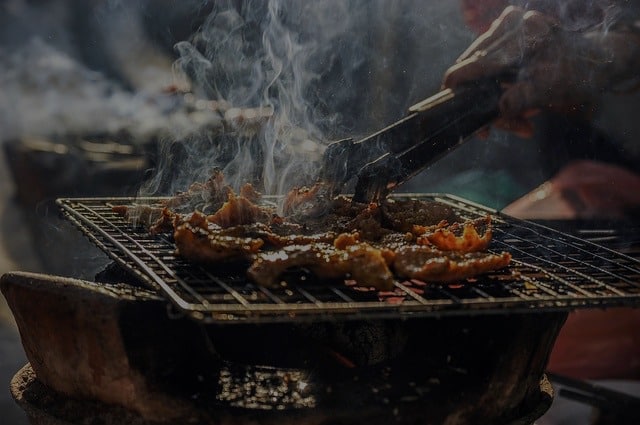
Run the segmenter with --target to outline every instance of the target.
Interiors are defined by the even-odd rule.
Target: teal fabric
[[[507,173],[503,171],[469,170],[430,185],[426,191],[433,192],[446,193],[462,197],[485,206],[499,210],[503,208],[514,200],[526,193],[527,189],[519,184]]]

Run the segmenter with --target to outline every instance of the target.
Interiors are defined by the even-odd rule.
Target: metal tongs
[[[347,139],[331,143],[325,150],[322,179],[330,184],[332,195],[340,194],[348,182],[356,178],[353,200],[357,202],[376,202],[385,198],[390,192],[469,139],[474,133],[488,124],[498,116],[498,102],[502,92],[500,82],[496,79],[478,81],[455,89],[446,89],[412,106],[409,110],[407,116],[383,129],[360,140]]]

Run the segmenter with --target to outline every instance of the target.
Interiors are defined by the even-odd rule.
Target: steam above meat
[[[282,276],[291,270],[305,270],[322,280],[332,281],[341,280],[382,291],[391,291],[397,279],[417,279],[427,282],[448,282],[459,281],[507,266],[511,258],[508,253],[488,253],[487,249],[491,239],[491,223],[489,218],[462,223],[449,207],[443,204],[412,199],[389,199],[380,204],[360,204],[342,196],[330,198],[322,183],[310,188],[295,189],[282,199],[283,207],[262,199],[259,193],[246,184],[238,195],[226,184],[221,171],[216,171],[205,183],[191,185],[189,189],[156,205],[114,206],[114,211],[127,216],[132,222],[144,225],[153,233],[172,233],[179,255],[193,263],[212,264],[234,262],[247,265],[247,278],[260,285],[273,286],[287,284]]]

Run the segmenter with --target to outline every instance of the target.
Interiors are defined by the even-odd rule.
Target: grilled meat
[[[213,220],[216,216],[207,216],[199,212],[195,212],[187,215],[174,215],[172,230],[176,229],[173,234],[177,249],[181,256],[195,262],[202,263],[216,263],[224,261],[232,261],[249,260],[266,244],[268,248],[275,249],[295,245],[310,245],[331,243],[337,236],[331,232],[322,234],[308,235],[293,234],[289,235],[279,235],[273,232],[270,227],[262,223],[255,223],[243,224],[224,228]]]
[[[205,183],[194,182],[187,191],[181,192],[157,205],[135,204],[131,206],[117,205],[112,208],[114,212],[124,216],[135,225],[147,226],[152,233],[165,233],[173,231],[173,222],[176,216],[193,212],[210,213],[208,220],[225,228],[239,225],[257,223],[269,223],[276,209],[258,205],[261,195],[252,185],[248,183],[241,187],[240,194],[236,195],[232,188],[225,183],[223,174],[220,170],[216,169]]]
[[[282,209],[285,217],[295,217],[299,216],[308,217],[318,217],[327,213],[331,205],[330,190],[329,186],[321,183],[319,183],[309,188],[305,187],[301,188],[294,188],[285,196]]]
[[[388,291],[393,288],[394,280],[385,258],[381,251],[365,243],[358,243],[339,249],[334,246],[324,243],[317,243],[304,245],[294,245],[275,251],[260,253],[249,269],[248,274],[249,278],[260,285],[269,286],[274,286],[278,284],[278,280],[285,271],[294,268],[306,268],[316,276],[323,279],[351,279],[363,285],[370,286],[378,290]]]
[[[246,260],[256,253],[265,242],[260,238],[244,237],[226,235],[217,231],[221,228],[210,221],[201,213],[196,212],[185,218],[178,216],[176,218],[174,237],[178,251],[184,257],[192,261],[200,263],[217,263],[225,261]]]
[[[421,236],[417,238],[416,243],[419,245],[433,245],[438,249],[446,251],[473,252],[484,251],[487,249],[492,237],[492,232],[490,226],[490,218],[488,215],[486,218],[472,222],[468,222],[461,224],[455,223],[450,226],[442,226],[435,228],[432,232],[427,231]],[[485,231],[481,237],[477,230],[479,225],[485,225]],[[457,236],[456,233],[462,227],[463,231],[461,236]]]
[[[228,198],[229,193],[233,192],[232,188],[225,184],[224,175],[220,170],[216,169],[205,183],[195,182],[189,187],[187,191],[178,193],[173,197],[165,202],[165,206],[176,212],[184,213],[188,213],[196,210],[204,212],[216,212]]]
[[[216,171],[206,183],[194,185],[158,206],[113,207],[115,211],[138,223],[146,224],[151,232],[172,232],[179,255],[190,261],[202,263],[217,263],[229,261],[249,261],[248,277],[259,285],[277,286],[283,274],[290,269],[306,269],[321,279],[354,281],[357,285],[371,287],[385,292],[393,288],[394,278],[418,279],[427,282],[449,282],[461,280],[507,266],[511,260],[508,253],[491,254],[486,251],[492,237],[490,218],[462,223],[448,206],[433,202],[391,199],[379,204],[356,203],[344,196],[330,198],[324,184],[292,191],[284,197],[282,209],[285,215],[279,215],[275,206],[261,203],[259,193],[249,185],[245,185],[238,195],[225,183],[221,172]]]
[[[393,264],[393,269],[398,276],[409,279],[416,279],[428,282],[447,282],[458,281],[505,267],[510,263],[511,257],[509,253],[492,254],[485,252],[469,252],[465,253],[439,250],[433,247],[413,245],[402,247],[395,251],[395,258]]]
[[[232,192],[230,192],[227,199],[216,212],[208,217],[209,221],[218,225],[224,228],[233,226],[257,223],[269,223],[273,214],[266,208],[257,205],[247,198],[243,196],[237,196]]]
[[[446,205],[434,202],[426,202],[413,199],[391,199],[382,204],[382,212],[388,227],[397,232],[408,232],[413,231],[415,226],[425,226],[441,225],[448,222],[450,223],[458,221],[459,219],[450,207]]]

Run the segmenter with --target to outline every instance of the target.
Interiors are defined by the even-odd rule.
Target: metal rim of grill
[[[457,284],[426,284],[414,281],[396,281],[394,291],[383,296],[372,291],[362,291],[347,286],[323,283],[297,283],[278,289],[264,288],[250,282],[241,274],[228,274],[225,265],[206,267],[192,264],[179,257],[169,235],[152,235],[144,228],[134,226],[112,210],[112,206],[136,203],[156,204],[166,198],[68,198],[56,200],[64,216],[74,224],[95,244],[121,266],[161,293],[179,310],[194,319],[208,323],[244,323],[285,322],[307,320],[333,320],[374,319],[544,311],[567,311],[572,309],[638,305],[640,300],[640,261],[609,249],[532,222],[515,219],[483,206],[449,194],[402,194],[398,197],[440,202],[449,206],[463,219],[472,219],[491,215],[493,226],[492,251],[509,251],[513,258],[510,267]]]

